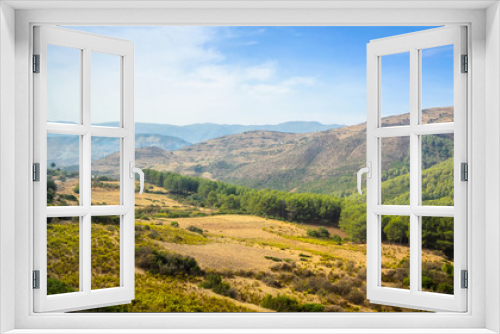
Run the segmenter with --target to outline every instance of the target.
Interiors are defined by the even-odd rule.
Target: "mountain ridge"
[[[251,131],[262,130],[282,132],[300,133],[304,133],[322,131],[345,126],[343,125],[333,124],[327,125],[314,121],[310,122],[306,121],[291,121],[273,125],[269,124],[265,125],[239,125],[208,123],[200,123],[182,126],[167,124],[141,123],[139,122],[135,124],[135,130],[137,134],[147,133],[150,134],[157,133],[157,134],[173,136],[194,144],[207,140],[224,136]],[[118,126],[117,122],[97,124],[100,126]]]
[[[142,168],[153,168],[161,171],[165,170],[185,175],[202,177],[260,189],[268,187],[279,190],[305,192],[327,193],[343,196],[352,193],[356,186],[355,172],[365,164],[366,154],[366,123],[311,133],[290,133],[263,131],[250,131],[212,139],[173,151],[156,151],[156,157],[144,150],[136,150],[136,165]],[[404,139],[395,137],[384,139],[390,149],[387,153],[390,161],[403,161],[407,155],[408,145]],[[433,108],[424,110],[423,117],[426,123],[447,122],[453,120],[453,107],[446,108]],[[386,117],[383,121],[389,125],[403,125],[409,114]],[[104,165],[112,165],[118,162],[117,157],[110,156]],[[383,165],[384,170],[391,168],[386,161]]]

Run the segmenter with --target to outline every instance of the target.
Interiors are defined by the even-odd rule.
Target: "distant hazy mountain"
[[[135,140],[135,147],[138,148],[155,146],[164,150],[173,151],[177,150],[183,147],[191,145],[191,143],[184,140],[180,138],[171,136],[164,135],[153,133],[155,134],[136,133]]]
[[[135,123],[135,129],[137,134],[145,133],[148,134],[159,134],[169,136],[177,137],[194,144],[207,140],[233,134],[241,133],[249,131],[270,131],[294,133],[305,133],[323,131],[341,127],[344,125],[333,124],[329,125],[325,125],[318,122],[293,121],[274,125],[230,125],[207,123],[182,126],[163,124]],[[117,126],[119,123],[102,123],[101,126]]]
[[[59,135],[52,135],[47,138],[48,152],[48,164],[53,162],[60,167],[79,164],[79,141],[77,136]],[[191,144],[182,139],[174,137],[156,134],[136,134],[135,141],[135,147],[139,149],[146,147],[157,147],[167,151],[174,151]],[[91,144],[91,156],[93,161],[97,160],[119,151],[119,140],[114,138],[98,137],[93,137]]]

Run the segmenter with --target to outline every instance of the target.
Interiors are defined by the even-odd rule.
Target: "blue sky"
[[[370,40],[427,29],[430,27],[71,27],[79,30],[131,40],[135,46],[135,122],[165,123],[181,125],[206,122],[229,124],[274,124],[287,121],[318,121],[325,124],[353,124],[364,122],[366,118],[366,45]],[[423,64],[423,107],[453,105],[452,79],[449,74],[452,49],[433,52]],[[383,75],[383,114],[395,114],[408,111],[407,61],[400,60],[387,67],[387,80]],[[114,120],[103,101],[101,110],[96,105],[92,123]],[[96,70],[106,77],[107,65]],[[113,85],[103,80],[102,87]]]

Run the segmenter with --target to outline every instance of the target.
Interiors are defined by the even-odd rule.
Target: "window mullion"
[[[420,83],[419,74],[420,70],[419,61],[419,50],[413,47],[410,51],[410,126],[411,130],[410,137],[410,209],[411,207],[410,221],[410,290],[412,294],[419,291],[420,283],[420,274],[421,270],[420,265],[420,243],[419,239],[420,233],[420,219],[413,210],[420,204],[420,178],[421,173],[419,135],[414,132],[419,123],[420,95]]]
[[[91,201],[91,135],[90,131],[82,136],[82,147],[81,152],[82,156],[81,161],[81,191],[82,205],[89,210],[83,217],[82,221],[83,225],[81,229],[81,262],[82,282],[81,284],[83,292],[90,293],[91,289],[91,272],[92,268],[91,263],[91,217],[90,213]],[[91,50],[88,48],[83,49],[82,76],[82,125],[89,128],[91,124],[90,116],[91,96],[90,78],[91,72]]]

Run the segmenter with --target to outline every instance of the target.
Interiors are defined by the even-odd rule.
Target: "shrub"
[[[50,191],[55,192],[57,190],[57,186],[55,182],[52,178],[47,178],[47,189],[48,193]]]
[[[72,287],[63,282],[53,278],[48,278],[47,281],[47,295],[62,294],[62,293],[75,292],[75,289]]]
[[[437,288],[437,291],[435,292],[447,294],[452,294],[454,293],[454,289],[453,286],[447,283],[440,283]]]
[[[449,276],[453,276],[454,274],[454,267],[451,263],[447,262],[445,262],[442,266],[441,268],[443,272],[444,272]]]
[[[280,264],[276,264],[271,267],[271,270],[274,271],[280,271],[291,272],[294,267],[295,269],[295,263],[287,264],[289,263],[284,263]],[[288,262],[287,260],[286,262]]]
[[[222,283],[222,279],[220,275],[216,274],[208,274],[204,282],[201,283],[200,286],[207,289],[211,289],[218,285]]]
[[[325,309],[324,311],[327,312],[342,312],[344,311],[342,307],[338,305],[328,305]]]
[[[73,192],[77,194],[79,194],[79,184],[75,185],[73,188]]]
[[[334,283],[333,291],[337,294],[341,295],[342,296],[347,296],[351,291],[355,285],[353,281],[345,277]]]
[[[203,272],[198,265],[195,259],[191,257],[169,252],[169,253],[152,249],[149,247],[136,248],[136,264],[137,266],[154,274],[159,274],[167,276],[186,275],[198,276],[203,274]]]
[[[428,289],[432,290],[434,286],[434,282],[433,279],[427,276],[423,276],[422,279],[422,288],[427,289]]]
[[[203,235],[203,230],[199,228],[192,225],[191,225],[187,227],[186,230]]]
[[[271,260],[275,262],[282,262],[283,260],[279,258],[271,256],[264,256],[266,259]]]
[[[409,287],[410,285],[410,279],[411,278],[408,277],[404,278],[403,283],[404,286]]]
[[[264,284],[265,284],[270,287],[277,288],[282,288],[282,284],[272,276],[270,275],[264,275],[259,278]]]
[[[120,216],[93,216],[92,219],[92,223],[103,225],[115,225],[119,226],[120,224]]]
[[[342,243],[342,239],[339,235],[335,234],[332,236],[332,240],[338,244],[339,245],[343,244]]]
[[[307,304],[299,305],[298,301],[294,298],[284,295],[279,294],[275,297],[269,294],[264,298],[260,306],[267,308],[272,309],[278,312],[323,312],[324,306],[320,304],[311,303]]]
[[[302,279],[294,279],[294,288],[298,291],[305,291],[311,294],[327,295],[328,293],[332,293],[335,289],[333,284],[331,283],[329,279],[323,276],[313,276]]]
[[[74,201],[78,201],[78,200],[74,195],[70,194],[61,194],[60,197],[61,198],[65,200]]]
[[[310,303],[308,304],[304,304],[300,306],[299,311],[300,312],[322,312],[324,311],[324,307],[322,304]]]
[[[226,282],[223,282],[221,276],[217,274],[209,274],[205,279],[205,281],[200,284],[200,287],[207,289],[210,289],[215,293],[233,298],[237,297],[236,296],[236,291],[230,287],[230,284]]]
[[[157,231],[157,230],[153,230],[149,233],[149,237],[152,239],[159,239],[160,237],[160,232]]]
[[[279,294],[275,297],[269,294],[264,298],[260,306],[267,308],[272,309],[278,312],[298,312],[300,308],[297,300],[288,296]]]
[[[107,176],[98,176],[96,179],[96,181],[113,181],[115,180]]]
[[[172,221],[171,224],[172,227],[179,227],[179,223],[176,221]]]
[[[324,227],[319,227],[317,230],[311,229],[308,230],[307,233],[308,236],[313,238],[328,239],[330,236],[330,234],[328,230]]]
[[[352,290],[346,297],[346,299],[350,302],[354,304],[358,304],[359,305],[363,304],[363,303],[365,299],[365,295],[360,291],[356,289],[357,290]]]

